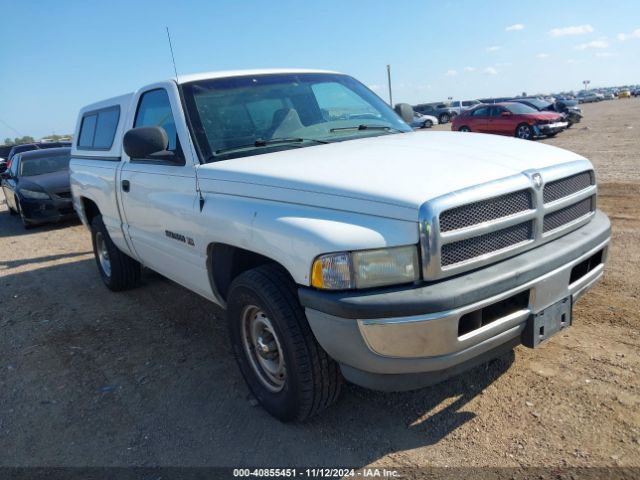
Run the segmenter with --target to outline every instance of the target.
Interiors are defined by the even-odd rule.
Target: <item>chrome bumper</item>
[[[570,284],[570,278],[573,267],[607,247],[608,242],[604,242],[590,251],[565,265],[522,285],[476,303],[452,310],[430,314],[408,317],[358,320],[359,331],[371,351],[385,357],[408,358],[420,358],[447,355],[463,351],[523,324],[529,317],[562,299],[571,296],[574,303],[603,276],[604,263],[597,265],[585,275]],[[526,307],[512,312],[472,331],[458,336],[460,317],[529,290],[529,301]],[[601,259],[606,261],[606,252]]]

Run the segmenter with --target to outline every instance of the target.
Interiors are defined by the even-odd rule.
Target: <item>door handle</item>
[[[121,184],[123,192],[129,192],[130,190],[130,182],[127,180],[122,180]]]

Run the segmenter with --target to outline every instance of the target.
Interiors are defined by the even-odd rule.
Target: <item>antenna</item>
[[[181,86],[179,82],[175,60],[174,54],[172,46],[171,38],[168,26],[165,26],[170,49],[176,82],[176,86],[180,95],[182,95],[182,91]],[[189,147],[192,157],[196,159],[200,164],[201,162],[200,158],[196,155],[193,143],[191,136],[189,132],[187,132]],[[199,195],[200,207],[200,212],[203,209],[205,200],[200,189],[198,180],[198,176],[196,174],[196,184]],[[189,124],[188,116],[185,111],[185,118]]]
[[[178,77],[176,65],[172,45],[171,38],[168,26],[166,26],[166,30],[170,49],[172,60],[176,81],[178,84]]]

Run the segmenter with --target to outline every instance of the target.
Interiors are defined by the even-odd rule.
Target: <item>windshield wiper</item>
[[[340,131],[344,131],[355,130],[359,131],[368,130],[383,130],[388,131],[403,132],[395,127],[380,125],[376,125],[360,124],[361,125],[354,126],[342,127],[338,127],[330,129],[331,134],[332,133]]]
[[[310,142],[320,144],[325,144],[330,143],[328,141],[310,138],[292,137],[284,137],[282,138],[262,139],[258,139],[252,143],[231,147],[216,150],[212,156],[230,152],[250,148],[257,148],[276,145],[296,144]]]

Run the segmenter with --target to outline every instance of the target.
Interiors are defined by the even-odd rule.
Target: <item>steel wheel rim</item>
[[[519,128],[518,126],[518,137],[522,139],[529,139],[530,137],[530,132],[528,127],[524,126],[520,126]]]
[[[426,129],[427,128],[431,128],[432,126],[432,122],[429,120],[427,120],[424,125]]]
[[[280,341],[270,320],[262,309],[251,304],[242,311],[242,338],[245,354],[254,372],[261,383],[271,392],[279,392],[284,388],[286,381],[286,366]]]
[[[103,272],[107,277],[111,277],[111,267],[109,254],[107,249],[107,245],[104,237],[101,232],[97,232],[95,237],[96,245],[96,250],[101,268]]]

